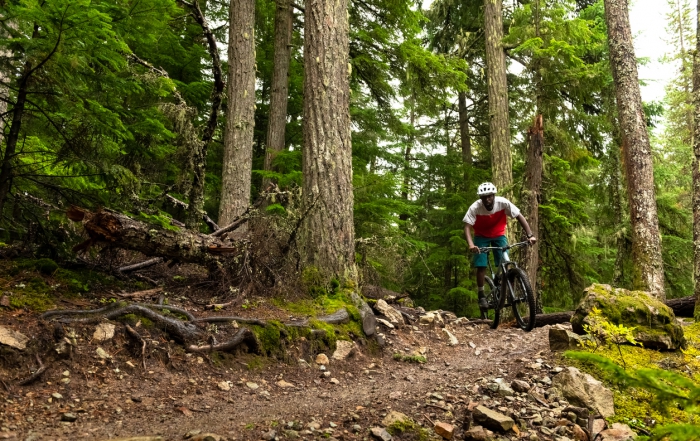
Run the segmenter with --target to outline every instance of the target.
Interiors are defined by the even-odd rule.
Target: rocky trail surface
[[[493,331],[486,326],[459,322],[443,327],[405,325],[401,330],[385,330],[386,346],[372,351],[369,346],[353,348],[350,356],[328,353],[305,359],[292,355],[286,363],[243,355],[214,360],[205,355],[179,353],[168,340],[148,342],[163,354],[143,361],[126,347],[95,332],[92,339],[78,343],[75,356],[54,362],[37,382],[23,387],[5,382],[0,386],[0,439],[21,440],[101,440],[123,438],[144,441],[190,439],[194,440],[373,439],[399,439],[470,439],[587,440],[604,428],[589,410],[572,406],[552,386],[553,377],[566,369],[559,355],[549,350],[547,326],[528,333],[506,326]],[[603,439],[626,439],[623,434]],[[428,362],[416,363],[421,354]]]

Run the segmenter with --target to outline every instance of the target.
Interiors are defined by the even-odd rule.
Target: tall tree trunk
[[[349,32],[347,0],[307,0],[305,4],[304,61],[305,70],[304,87],[304,137],[303,160],[305,217],[302,223],[300,250],[303,264],[316,266],[324,277],[355,278],[351,136],[349,108]]]
[[[6,146],[0,167],[0,218],[2,215],[5,204],[12,185],[12,180],[14,172],[14,163],[16,155],[16,150],[22,123],[22,119],[26,103],[29,79],[33,71],[31,62],[26,61],[23,72],[18,84],[17,98],[12,109],[12,119],[6,142]]]
[[[464,167],[463,178],[465,185],[468,178],[469,168],[472,162],[472,152],[471,139],[469,132],[468,121],[469,123],[465,92],[459,92],[458,97],[459,124],[463,169]]]
[[[510,135],[508,109],[508,94],[506,74],[506,65],[505,56],[502,44],[503,35],[502,12],[502,0],[484,0],[486,55],[488,87],[489,123],[493,182],[499,190],[508,190],[504,195],[508,196],[512,183],[512,163],[510,147]]]
[[[693,192],[693,232],[694,254],[694,292],[696,299],[695,311],[694,316],[696,320],[700,320],[700,16],[698,14],[696,26],[696,49],[693,67],[693,101],[695,114],[693,130],[694,132],[692,172]],[[697,12],[700,14],[700,0],[697,0]]]
[[[621,138],[619,132],[619,122],[614,117],[613,122],[613,145],[610,151],[609,159],[611,168],[610,189],[611,204],[615,218],[615,224],[619,229],[616,233],[616,247],[617,249],[616,258],[613,270],[613,286],[620,286],[623,280],[624,274],[624,258],[626,254],[626,246],[627,238],[623,228],[625,224],[623,203],[622,186],[622,173],[620,159],[620,154]]]
[[[408,201],[410,182],[409,173],[412,148],[414,142],[415,116],[415,95],[412,99],[410,117],[410,125],[411,131],[404,153],[403,182],[401,196],[404,201]],[[400,220],[404,221],[408,220],[409,216],[408,213],[402,213],[398,216]]]
[[[538,213],[541,190],[543,166],[543,149],[544,145],[543,118],[541,114],[536,116],[532,126],[528,131],[529,145],[525,166],[525,174],[521,199],[522,212],[529,224],[533,233],[539,237],[539,217]],[[542,313],[542,303],[539,294],[537,274],[539,262],[539,244],[525,248],[523,266],[528,275],[532,287],[536,290],[538,313]]]
[[[190,190],[186,219],[185,223],[188,228],[197,230],[205,213],[203,209],[204,203],[204,194],[206,170],[206,163],[208,147],[213,137],[217,127],[219,110],[222,102],[222,97],[225,85],[223,78],[219,53],[216,39],[208,24],[205,16],[199,5],[198,0],[194,0],[191,6],[195,19],[201,27],[206,40],[209,53],[212,59],[212,71],[214,79],[214,83],[211,95],[211,108],[209,117],[201,138],[202,143],[195,143],[196,148],[193,154],[193,181]]]
[[[285,148],[285,131],[287,119],[288,87],[289,66],[290,66],[293,11],[290,0],[277,0],[276,7],[274,37],[274,54],[271,90],[269,122],[267,134],[267,145],[264,164],[264,171],[273,171],[272,163],[276,155]],[[261,189],[265,190],[272,181],[268,178],[264,178]]]
[[[627,0],[605,0],[605,13],[608,30],[608,39],[611,66],[614,80],[627,175],[629,205],[632,230],[632,253],[634,269],[633,278],[635,288],[647,290],[660,299],[665,301],[664,277],[653,174],[653,166],[650,146],[641,99],[636,61],[629,22]]]
[[[255,99],[255,79],[254,0],[231,0],[229,15],[230,19],[228,57],[229,63],[227,96],[228,106],[227,124],[224,139],[224,147],[221,198],[218,223],[225,226],[246,210],[250,201]]]

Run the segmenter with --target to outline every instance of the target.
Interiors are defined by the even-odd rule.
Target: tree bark
[[[504,50],[501,42],[503,38],[502,9],[502,0],[484,0],[485,33],[488,91],[490,140],[493,182],[499,190],[505,190],[504,196],[508,197],[512,182],[512,163],[510,147],[510,134],[508,110],[508,92],[506,74],[506,64]]]
[[[544,145],[543,118],[540,114],[535,117],[533,124],[528,133],[529,145],[525,166],[525,174],[521,199],[522,212],[529,224],[533,233],[539,238],[539,205],[541,192],[543,165],[543,149]],[[539,246],[536,242],[533,246],[526,247],[524,251],[523,267],[527,274],[533,288],[536,292],[537,306],[537,313],[542,313],[542,302],[539,294],[537,273],[539,264]]]
[[[459,124],[462,156],[463,168],[464,166],[463,178],[466,184],[468,177],[468,169],[471,165],[472,161],[472,153],[471,138],[469,134],[469,129],[468,124],[469,120],[466,102],[466,93],[461,91],[458,93],[458,102]]]
[[[218,116],[225,84],[223,78],[219,53],[216,39],[208,24],[204,14],[199,6],[199,0],[193,0],[191,7],[196,21],[201,26],[206,40],[209,53],[212,59],[212,70],[214,81],[211,97],[211,108],[209,117],[201,138],[202,142],[196,144],[196,148],[192,158],[194,166],[193,175],[193,180],[189,196],[189,204],[185,221],[187,228],[198,230],[203,217],[208,217],[203,209],[204,203],[204,193],[206,170],[206,163],[208,147],[217,128]]]
[[[696,26],[696,48],[693,67],[693,91],[694,117],[693,132],[694,130],[693,143],[692,182],[693,186],[693,233],[694,255],[694,270],[693,274],[694,288],[694,292],[696,300],[694,317],[700,321],[700,16],[698,16]],[[700,0],[697,1],[697,12],[700,13]]]
[[[228,55],[229,64],[227,97],[228,107],[227,124],[224,139],[224,147],[221,198],[218,223],[225,226],[246,210],[250,201],[255,98],[255,55],[254,18],[255,2],[251,0],[231,0],[229,16],[230,20]]]
[[[355,278],[352,170],[351,141],[349,107],[349,49],[347,0],[307,0],[305,6],[304,64],[305,68],[304,89],[304,138],[303,165],[304,183],[303,187],[305,214],[301,228],[300,254],[303,265],[311,265],[319,269],[323,277]]]
[[[14,172],[14,164],[16,153],[16,149],[22,122],[27,97],[29,77],[33,71],[31,62],[26,61],[21,78],[19,79],[17,97],[12,110],[12,119],[10,129],[7,138],[6,146],[2,161],[0,165],[0,216],[2,215],[6,201],[12,185],[12,180]]]
[[[269,119],[267,138],[267,146],[264,164],[264,171],[273,171],[272,162],[277,154],[285,148],[285,132],[287,120],[288,86],[289,66],[290,66],[293,11],[290,0],[277,0],[276,7],[274,37],[274,68],[272,76]],[[262,188],[266,189],[271,182],[270,178],[264,178]]]
[[[635,288],[645,290],[662,300],[665,300],[664,277],[654,184],[651,150],[641,100],[636,60],[629,21],[627,0],[605,0],[605,13],[608,30],[608,41],[610,53],[610,60],[615,86],[618,112],[623,142],[624,158],[627,173],[628,193],[632,234],[633,281]]]

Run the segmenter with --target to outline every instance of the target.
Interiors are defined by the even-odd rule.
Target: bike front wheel
[[[511,268],[507,274],[508,280],[513,293],[512,304],[513,312],[517,323],[520,328],[527,332],[532,330],[535,324],[536,316],[536,312],[535,299],[530,284],[529,280],[525,272],[519,268]]]
[[[496,329],[500,320],[500,301],[498,291],[495,286],[493,281],[489,276],[485,277],[484,292],[485,297],[489,305],[489,309],[480,311],[483,319],[488,319],[492,321],[491,326],[492,329]]]

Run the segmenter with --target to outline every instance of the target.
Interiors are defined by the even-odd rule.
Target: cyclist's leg
[[[473,255],[473,263],[476,268],[476,273],[478,293],[479,308],[483,310],[488,308],[488,302],[484,295],[484,287],[486,270],[488,263],[488,254],[483,253]],[[489,246],[489,239],[478,236],[475,236],[473,240],[475,245],[478,247],[482,247]]]
[[[508,245],[506,236],[501,236],[490,239],[490,246],[497,247],[504,247]],[[503,252],[500,250],[494,250],[493,254],[495,267],[497,272],[503,257]],[[500,286],[501,275],[497,274],[495,279],[494,282],[497,287]]]

